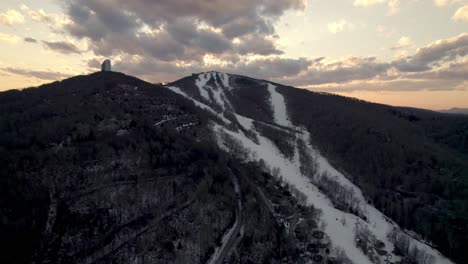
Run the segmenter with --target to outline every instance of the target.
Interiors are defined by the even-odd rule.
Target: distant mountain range
[[[468,108],[450,108],[452,109],[444,110],[440,110],[440,112],[454,114],[463,114],[468,115]]]
[[[464,245],[468,245],[468,116],[445,114],[421,109],[394,107],[323,93],[318,93],[244,76],[217,72],[197,73],[165,85],[154,85],[120,73],[103,72],[72,78],[34,88],[0,93],[0,248],[0,263],[367,263],[461,263],[468,258]]]

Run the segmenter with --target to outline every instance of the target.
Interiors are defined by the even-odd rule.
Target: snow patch
[[[248,130],[252,130],[254,128],[253,121],[252,119],[236,114],[236,118],[243,128],[247,129]]]
[[[198,78],[196,81],[196,85],[198,88],[201,96],[207,100],[210,101],[210,97],[208,92],[205,88],[205,87],[211,76],[212,75],[206,74],[208,73],[204,73],[199,75],[198,74]]]
[[[222,80],[223,86],[229,90],[233,89],[232,88],[229,84],[229,75],[226,73],[217,73],[221,80]]]
[[[220,114],[207,105],[203,103],[198,101],[199,100],[194,99],[189,96],[179,88],[174,86],[164,86],[174,92],[187,98],[193,101],[195,105],[215,115],[221,119],[224,123],[231,124],[231,121],[227,119],[221,114]]]
[[[210,72],[206,73],[198,74],[198,78],[196,81],[196,85],[198,88],[202,97],[208,101],[216,104],[220,106],[223,110],[223,111],[232,109],[232,106],[226,96],[225,92],[226,88],[230,90],[229,82],[229,78],[227,74],[223,74],[215,72]],[[212,79],[214,80],[215,86],[208,85],[208,82]],[[210,97],[209,91],[213,92],[214,103]],[[221,80],[221,85],[218,80],[218,79]]]
[[[285,126],[292,127],[292,123],[289,120],[287,113],[286,105],[284,99],[284,98],[281,94],[276,91],[276,86],[275,86],[270,83],[268,83],[268,90],[270,94],[271,95],[270,100],[272,107],[274,119],[276,123],[282,126]]]

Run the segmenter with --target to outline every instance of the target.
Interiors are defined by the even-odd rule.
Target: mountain
[[[456,114],[463,114],[468,115],[468,108],[450,108],[452,109],[444,110],[439,111],[443,113]]]
[[[467,244],[468,172],[468,116],[448,115],[420,109],[391,107],[328,94],[312,92],[243,76],[214,72],[195,74],[164,86],[151,84],[121,73],[103,72],[73,78],[35,88],[0,93],[0,222],[0,259],[3,263],[310,263],[461,263],[468,257],[462,246]]]

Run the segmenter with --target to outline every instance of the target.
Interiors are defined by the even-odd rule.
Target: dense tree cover
[[[299,237],[309,239],[311,230],[317,229],[318,213],[290,194],[295,191],[281,184],[254,163],[244,163],[250,154],[236,142],[227,140],[227,146],[234,149],[233,155],[226,154],[216,146],[206,123],[210,116],[197,108],[189,101],[164,89],[118,73],[98,73],[87,76],[81,76],[33,89],[0,93],[0,205],[0,263],[206,263],[225,234],[240,216],[243,224],[242,235],[230,252],[227,263],[302,263],[298,241],[279,219],[283,215],[288,216],[297,209],[304,220]],[[239,179],[241,197],[236,192],[232,180],[232,174]],[[278,205],[274,211],[264,203],[270,200]],[[235,210],[239,198],[242,202],[242,213]]]
[[[290,116],[295,124],[305,126],[311,134],[312,143],[336,166],[348,175],[350,179],[360,187],[370,202],[405,228],[414,230],[433,242],[445,254],[459,263],[468,258],[464,245],[468,244],[468,117],[461,115],[448,115],[425,110],[402,108],[380,105],[334,95],[315,93],[283,86],[279,86],[278,91],[284,95]]]
[[[75,262],[88,257],[99,259],[112,250],[136,238],[139,232],[148,232],[147,227],[159,226],[164,219],[159,219],[164,213],[185,208],[197,202],[203,186],[209,186],[209,195],[224,194],[212,204],[204,204],[204,210],[213,210],[212,236],[207,238],[207,246],[215,243],[217,230],[224,228],[232,217],[232,209],[220,205],[234,203],[232,187],[227,184],[219,163],[222,159],[217,151],[208,145],[198,143],[194,140],[202,140],[200,128],[204,118],[193,105],[168,91],[133,78],[115,73],[101,73],[88,76],[82,76],[33,89],[0,93],[0,186],[1,190],[0,209],[1,263],[56,262]],[[175,118],[159,126],[154,125],[168,115]],[[188,129],[176,129],[187,122],[199,124]],[[195,216],[192,220],[202,221]]]

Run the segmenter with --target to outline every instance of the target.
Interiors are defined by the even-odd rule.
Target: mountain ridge
[[[413,130],[413,133],[417,133],[413,136],[411,136],[413,139],[409,141],[403,141],[402,146],[412,144],[409,142],[417,142],[419,137],[425,133],[429,132],[432,133],[433,131],[427,129],[427,124],[433,126],[442,120],[442,123],[447,121],[454,122],[457,126],[461,126],[457,130],[461,137],[457,138],[457,143],[447,142],[443,142],[447,140],[440,138],[440,135],[426,135],[427,138],[433,141],[439,150],[433,150],[436,151],[442,152],[445,154],[437,154],[441,157],[446,156],[444,162],[450,162],[449,159],[458,159],[457,156],[463,157],[459,162],[457,166],[459,166],[462,164],[466,164],[466,149],[467,135],[462,133],[466,130],[466,118],[459,118],[447,117],[432,111],[423,110],[411,108],[397,107],[388,106],[379,104],[368,103],[355,100],[350,100],[346,98],[327,94],[317,94],[315,93],[297,89],[290,89],[290,87],[280,85],[277,87],[281,90],[290,92],[294,91],[296,93],[301,94],[301,96],[297,96],[285,97],[287,99],[296,98],[301,98],[305,100],[309,100],[308,102],[294,103],[287,104],[289,106],[303,106],[309,104],[315,100],[306,95],[312,95],[317,97],[321,97],[320,100],[337,101],[342,102],[338,106],[339,108],[343,108],[343,105],[347,105],[346,111],[353,110],[359,110],[358,107],[365,108],[363,112],[354,112],[359,114],[364,117],[366,121],[370,117],[367,115],[369,111],[376,111],[380,115],[384,114],[388,116],[383,119],[384,122],[389,121],[389,117],[396,120],[392,123],[398,122],[400,125],[391,124],[395,127],[407,127],[404,129]],[[377,131],[371,131],[376,129],[371,127],[367,128],[366,133],[372,136],[377,137],[377,140],[384,143],[392,144],[392,140],[402,141],[397,138],[392,138],[394,133],[401,133],[402,129],[397,130],[397,132],[391,132],[396,129],[387,126],[389,125],[384,125],[383,128],[378,129],[377,127]],[[206,75],[210,74],[215,80],[210,84],[206,86],[212,89],[213,86],[216,85],[216,78],[212,75],[217,76],[218,73],[214,72],[209,72],[207,73],[202,73],[204,79],[206,79]],[[466,186],[466,166],[463,172],[459,172],[458,176],[454,176],[456,178],[462,175],[465,182],[460,185],[460,189],[465,188],[461,186]],[[323,144],[318,143],[321,141],[314,141],[315,144],[319,146],[319,149],[323,152],[327,153],[327,149],[323,150]],[[378,120],[372,119],[360,125],[368,125]],[[271,82],[259,80],[255,80],[254,82],[268,84],[272,84]],[[423,157],[426,156],[426,151],[422,149],[418,150]],[[395,185],[396,191],[401,193],[401,187]],[[423,123],[422,127],[412,125],[419,122],[419,123]],[[321,132],[329,133],[331,131],[323,128]],[[325,115],[328,113],[319,109],[321,115]],[[248,87],[252,89],[248,91],[251,91],[255,88],[259,88],[254,85]],[[201,92],[199,92],[198,97],[196,92],[194,98],[200,99],[199,94],[200,96]],[[332,159],[333,164],[340,164],[340,162]],[[209,98],[208,99],[206,95],[203,100],[212,100],[213,104],[213,98]],[[347,112],[340,112],[340,115],[346,116]],[[297,122],[298,121],[293,118],[299,116],[292,114],[293,120]],[[311,120],[315,119],[308,116],[305,120]],[[351,125],[359,124],[359,122],[350,122]],[[346,173],[349,175],[354,175],[359,174],[355,172],[353,173]],[[252,117],[251,113],[255,111],[248,111],[250,115],[246,116]],[[388,178],[383,175],[379,177],[384,179]],[[236,75],[233,75],[234,79],[240,77]],[[331,107],[327,108],[331,112],[333,111]],[[370,199],[375,201],[375,195],[372,199],[372,195]],[[333,106],[337,106],[337,102],[334,102]],[[267,107],[261,107],[260,105],[259,109],[264,109]],[[345,168],[341,167],[345,171],[350,171]],[[193,94],[195,91],[188,91]],[[201,91],[202,87],[197,87]],[[357,107],[352,107],[352,105],[357,105]],[[390,158],[386,158],[383,155],[384,160]],[[324,108],[323,103],[320,107]],[[461,219],[458,221],[467,221]],[[341,126],[346,124],[340,123]],[[176,84],[177,86],[177,82],[170,85]],[[325,143],[330,143],[330,140]],[[351,134],[344,134],[349,136]],[[462,144],[459,143],[461,139]],[[294,113],[300,112],[299,110]],[[242,105],[243,108],[246,105]],[[363,135],[358,133],[357,135]],[[405,225],[409,225],[406,222]],[[391,153],[395,151],[390,151]],[[376,202],[379,203],[379,200]],[[282,94],[284,95],[284,91]]]
[[[185,146],[203,144],[222,149],[228,156],[223,159],[234,165],[238,161],[231,171],[242,171],[251,166],[253,178],[237,175],[245,207],[250,208],[259,204],[245,202],[251,191],[245,191],[246,185],[266,193],[257,197],[266,204],[266,209],[272,217],[268,222],[278,218],[282,223],[272,225],[271,230],[292,224],[297,229],[297,223],[282,217],[280,211],[268,201],[273,195],[264,186],[267,180],[280,182],[280,186],[293,193],[297,203],[311,206],[322,213],[315,221],[326,223],[324,227],[308,229],[317,232],[325,231],[325,238],[334,246],[339,246],[354,263],[383,262],[385,257],[391,255],[394,262],[408,258],[411,249],[396,245],[398,238],[420,248],[410,254],[417,254],[412,258],[435,259],[437,263],[451,263],[431,248],[404,233],[392,232],[392,238],[374,226],[398,226],[393,221],[373,209],[375,205],[393,218],[400,209],[388,207],[388,200],[372,197],[372,190],[382,190],[390,194],[388,199],[396,199],[406,206],[415,200],[420,207],[419,199],[428,199],[454,205],[453,198],[426,194],[429,189],[413,189],[412,182],[396,185],[385,171],[377,170],[380,179],[388,179],[384,187],[379,187],[379,181],[371,182],[364,176],[375,172],[372,166],[380,164],[393,169],[393,174],[403,174],[397,170],[402,167],[417,178],[425,179],[423,175],[435,175],[428,178],[446,177],[460,180],[454,186],[466,184],[462,164],[466,160],[467,140],[463,145],[464,117],[452,117],[427,111],[366,103],[333,95],[313,93],[253,78],[216,72],[191,75],[164,86],[154,86],[132,77],[117,73],[99,73],[69,79],[42,86],[36,92],[31,89],[1,93],[0,100],[2,106],[0,151],[16,153],[19,146],[31,144],[46,149],[52,138],[52,151],[62,151],[60,146],[69,144],[70,149],[82,148],[88,142],[103,140],[121,151],[136,153],[131,147],[135,136],[150,139],[155,134],[181,135],[187,143],[180,143],[177,137],[169,137],[175,143]],[[46,120],[52,120],[64,110],[64,117],[57,122],[54,133],[47,129],[42,132],[46,137],[33,137],[26,142],[9,141],[7,136],[16,139],[12,134],[23,121],[13,124],[5,117],[16,118],[19,109],[26,109],[27,115],[17,120],[31,120],[34,112],[43,111],[44,116],[36,116],[36,122],[42,126]],[[394,150],[394,145],[405,146],[415,156],[407,168],[397,159],[387,165],[388,155],[370,162],[369,173],[362,169],[364,163],[350,156],[342,149],[363,152],[356,145],[366,148],[378,146],[372,153],[376,158],[387,151],[398,156],[407,152]],[[253,256],[245,241],[253,238],[249,235],[233,245],[225,259],[236,258],[235,250],[244,250],[245,256]],[[374,234],[373,242],[383,242],[383,247],[356,243],[355,238],[367,233]],[[155,148],[144,151],[136,156],[159,160],[165,156]],[[332,258],[321,251],[317,256],[331,260],[340,256],[343,264],[347,262],[338,249],[329,248]],[[226,189],[229,197],[235,197],[234,187],[229,177],[214,176],[232,186]],[[409,145],[422,141],[421,136],[434,151],[430,156],[425,149]],[[463,242],[462,238],[455,238],[451,243],[457,253]],[[303,253],[285,253],[285,256],[307,258]],[[212,199],[223,201],[228,198],[216,192]],[[449,168],[443,158],[445,154],[454,159]],[[437,175],[439,170],[453,171],[451,176]],[[250,228],[249,215],[243,215],[246,230]],[[346,232],[347,239],[333,232],[334,228]],[[212,176],[202,173],[199,179],[209,181]],[[68,105],[80,106],[79,110],[72,112]],[[231,206],[223,209],[234,208],[235,199],[229,198]],[[291,241],[300,241],[297,235],[290,235]],[[324,197],[314,201],[311,197],[318,194]],[[372,253],[362,253],[363,247],[371,249]],[[146,165],[132,165],[138,171]],[[464,197],[453,190],[452,197]],[[360,222],[360,227],[354,230],[351,225]],[[412,229],[412,225],[407,221],[403,226]],[[203,150],[221,155],[217,150]],[[225,223],[221,229],[232,230]],[[61,132],[68,125],[72,130]],[[196,203],[203,208],[210,204]],[[429,169],[425,172],[421,170],[427,164]],[[112,155],[103,153],[104,160]],[[207,260],[212,255],[203,253]],[[180,172],[186,170],[175,165]],[[118,143],[120,138],[125,139],[124,143]],[[33,107],[32,113],[25,105]],[[75,125],[70,119],[80,121]],[[400,140],[402,135],[410,140]],[[185,254],[183,247],[178,254]],[[158,187],[153,187],[152,191],[159,191]],[[337,188],[335,194],[329,188]],[[54,141],[55,137],[66,140]],[[173,158],[165,157],[166,163]],[[284,203],[290,199],[283,196]],[[212,169],[217,170],[216,161]],[[457,259],[464,255],[453,255]]]

